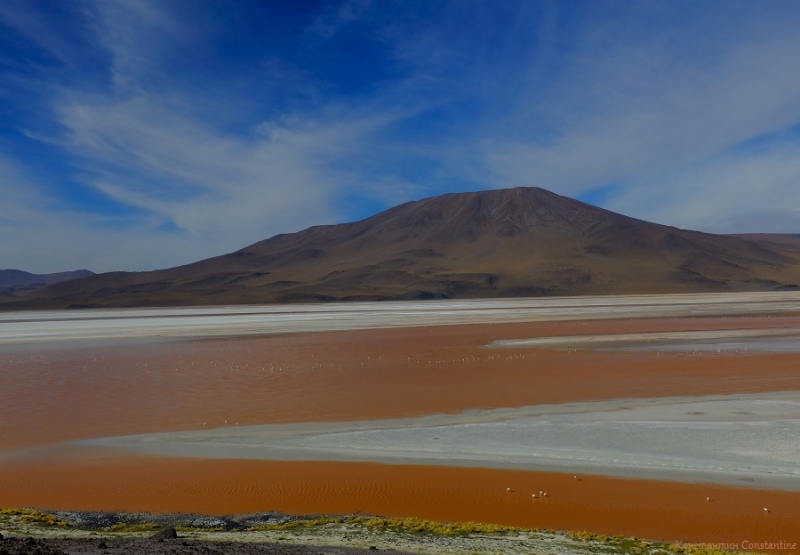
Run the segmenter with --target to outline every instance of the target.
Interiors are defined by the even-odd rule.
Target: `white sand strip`
[[[132,339],[164,337],[212,337],[310,332],[462,324],[661,317],[777,314],[800,313],[800,292],[734,293],[614,296],[382,302],[288,305],[236,306],[148,309],[122,309],[0,312],[0,345],[69,340]]]
[[[618,350],[641,349],[730,350],[735,349],[761,351],[766,350],[770,351],[793,352],[800,351],[800,328],[773,328],[768,329],[701,330],[695,331],[657,332],[544,337],[524,339],[496,340],[484,347],[495,349],[510,349],[531,348],[565,350],[580,349],[613,349]]]
[[[729,484],[800,491],[800,391],[763,394],[607,401],[493,410],[395,420],[255,426],[94,439],[82,443],[133,450],[153,455],[186,457],[282,460],[332,460],[528,469]]]

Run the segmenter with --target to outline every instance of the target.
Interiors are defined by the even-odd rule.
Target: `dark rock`
[[[104,549],[108,547],[108,546],[105,541],[102,541],[102,540],[97,544],[97,548],[100,549]]]
[[[243,527],[240,523],[228,518],[208,516],[200,516],[189,520],[189,526],[197,528],[222,528],[227,531]]]
[[[177,532],[174,528],[170,527],[162,530],[153,535],[152,538],[156,540],[161,541],[169,539],[174,539],[178,538]]]

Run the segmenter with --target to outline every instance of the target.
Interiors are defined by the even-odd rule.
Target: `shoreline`
[[[609,551],[629,555],[653,555],[667,553],[690,553],[694,555],[725,555],[755,548],[765,552],[794,553],[798,543],[780,540],[774,542],[676,543],[647,541],[635,537],[611,536],[580,531],[564,531],[529,529],[478,523],[444,523],[414,518],[401,519],[367,515],[289,515],[278,513],[267,513],[221,517],[192,514],[154,515],[150,514],[57,512],[0,509],[0,528],[13,529],[12,533],[0,538],[0,545],[10,554],[24,553],[28,555],[53,554],[53,549],[86,555],[109,553],[137,555],[165,553],[189,555],[222,549],[228,555],[274,554],[359,555],[377,551],[390,551],[395,554],[411,553],[429,555],[472,555],[477,552],[514,553],[522,555],[537,555],[546,552],[562,555],[601,555]],[[173,539],[153,539],[164,535],[168,527],[175,532]]]

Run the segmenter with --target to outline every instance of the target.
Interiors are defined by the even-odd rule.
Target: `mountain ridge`
[[[45,274],[36,274],[16,269],[4,269],[0,271],[0,295],[9,296],[22,295],[45,286],[56,283],[69,280],[92,276],[95,273],[85,269]]]
[[[519,188],[465,193],[454,193],[408,202],[356,222],[315,227],[258,241],[237,251],[179,267],[147,272],[114,272],[46,287],[27,296],[17,307],[148,306],[358,300],[492,297],[600,294],[775,290],[796,289],[800,281],[800,241],[789,235],[717,235],[656,224],[622,215],[538,188]]]

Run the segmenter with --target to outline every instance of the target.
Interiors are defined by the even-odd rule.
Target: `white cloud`
[[[702,173],[712,166],[738,172],[750,150],[741,145],[784,132],[800,123],[800,58],[788,54],[800,50],[798,5],[782,2],[756,7],[748,3],[707,4],[679,3],[621,8],[618,4],[598,2],[583,15],[582,27],[569,33],[563,29],[564,13],[548,9],[538,12],[523,5],[513,14],[516,24],[501,39],[485,37],[491,30],[479,30],[459,52],[446,25],[424,26],[419,34],[393,34],[398,58],[418,69],[403,86],[441,100],[443,106],[461,101],[477,107],[464,118],[473,124],[457,126],[440,144],[424,144],[418,149],[440,165],[441,183],[453,178],[488,187],[540,186],[572,197],[613,185],[618,189],[616,200],[606,205],[637,217],[722,231],[734,230],[738,217],[759,205],[759,214],[782,212],[798,183],[784,176],[792,162],[777,153],[760,159],[763,171],[743,174],[735,190],[730,181]],[[668,176],[678,175],[723,202],[668,201],[670,196],[690,195]],[[456,21],[463,4],[456,2],[451,10]],[[748,217],[748,230],[763,218]],[[787,225],[777,226],[774,219],[769,227],[790,230]],[[560,10],[568,13],[573,7],[562,3]],[[786,224],[792,221],[789,216],[779,219]],[[675,209],[656,210],[661,204]]]
[[[84,159],[88,174],[86,182],[117,201],[146,211],[179,228],[194,240],[204,242],[206,254],[226,252],[274,234],[330,221],[335,218],[329,207],[331,199],[347,184],[348,175],[331,170],[331,166],[338,158],[353,155],[366,135],[382,121],[363,117],[325,123],[297,120],[282,124],[272,122],[259,125],[250,139],[226,135],[206,126],[199,120],[164,109],[156,99],[141,96],[123,101],[74,103],[63,106],[60,112],[62,125],[69,130],[67,147],[76,157]]]
[[[76,44],[75,37],[56,31],[59,21],[56,15],[48,17],[39,12],[29,3],[24,1],[18,2],[6,1],[8,2],[0,2],[0,21],[34,43],[51,57],[58,60],[72,69],[77,69],[75,62],[81,58],[80,45]]]
[[[0,182],[2,186],[2,203],[0,203],[0,220],[12,224],[19,224],[47,209],[52,204],[46,197],[38,192],[38,188],[34,186],[33,180],[11,160],[0,154]]]
[[[119,90],[136,89],[145,78],[152,77],[159,72],[160,63],[168,52],[172,52],[182,44],[188,42],[192,34],[190,29],[178,19],[170,16],[166,11],[167,5],[146,0],[86,1],[86,9],[100,43],[111,56],[111,72],[113,85]]]
[[[648,44],[597,61],[596,69],[582,74],[562,85],[566,89],[562,99],[547,107],[561,123],[557,137],[549,142],[496,139],[487,150],[487,162],[497,175],[495,184],[500,187],[537,185],[571,195],[576,195],[610,182],[647,180],[655,175],[714,156],[744,141],[766,134],[780,131],[800,121],[800,59],[785,54],[800,49],[800,36],[793,32],[783,37],[762,37],[762,41],[736,45],[701,69],[674,65],[659,52],[647,52]],[[587,110],[580,106],[586,91],[591,91],[596,109]]]
[[[681,227],[719,233],[775,232],[782,233],[800,233],[800,142],[787,144],[782,142],[742,152],[738,150],[644,182],[638,187],[628,187],[609,203],[610,208],[625,213],[637,212],[643,218]]]
[[[270,121],[251,121],[249,133],[230,133],[210,125],[190,92],[172,88],[168,94],[150,92],[142,85],[158,68],[157,60],[148,56],[148,38],[177,28],[160,12],[142,2],[100,3],[97,26],[113,59],[115,89],[103,93],[64,88],[52,91],[52,107],[61,132],[51,137],[30,132],[29,137],[48,142],[68,153],[78,170],[74,179],[120,204],[141,211],[136,217],[105,218],[85,212],[60,210],[46,203],[48,196],[33,179],[13,175],[2,188],[37,191],[38,204],[5,197],[5,212],[24,215],[24,225],[6,229],[6,235],[25,239],[3,250],[5,265],[40,271],[54,271],[75,266],[71,260],[84,260],[94,271],[147,269],[172,266],[231,251],[270,236],[337,220],[331,206],[333,199],[355,181],[349,172],[335,167],[338,160],[360,156],[371,133],[397,116],[390,113],[377,115],[333,105],[315,118],[293,115]]]
[[[155,263],[165,267],[172,264],[168,257],[158,256],[158,245],[162,238],[154,230],[156,222],[146,218],[124,223],[99,215],[71,210],[57,205],[50,196],[44,193],[31,177],[9,159],[2,157],[0,161],[0,181],[2,185],[3,199],[0,208],[0,268],[20,268],[36,273],[47,273],[84,267],[90,269],[122,267],[132,269],[151,266]],[[198,252],[196,243],[177,236],[178,248],[184,249],[189,256]]]

